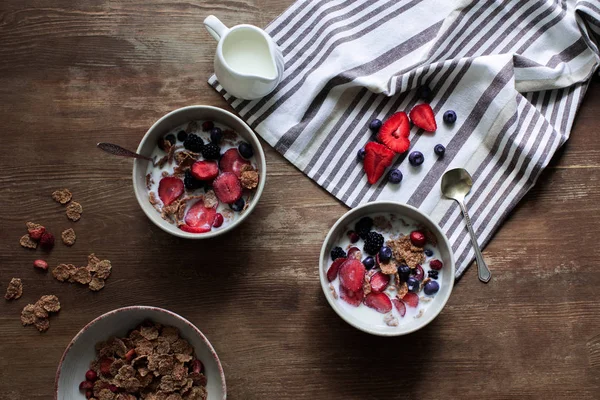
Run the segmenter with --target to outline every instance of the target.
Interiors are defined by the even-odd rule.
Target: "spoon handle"
[[[106,152],[114,155],[142,159],[147,160],[153,163],[155,162],[152,158],[145,156],[139,154],[126,149],[118,145],[110,143],[101,143],[103,142],[97,144],[97,147]]]
[[[489,282],[491,278],[491,273],[484,260],[479,246],[477,240],[477,238],[473,229],[471,221],[466,208],[462,201],[458,201],[466,222],[467,228],[471,238],[471,242],[474,249],[478,270],[478,276],[479,280],[485,283]]]

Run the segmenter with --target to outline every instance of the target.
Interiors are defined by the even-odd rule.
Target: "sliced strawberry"
[[[425,130],[429,132],[436,132],[437,126],[434,113],[430,105],[426,103],[415,106],[409,113],[410,119],[414,125]]]
[[[340,267],[339,271],[340,281],[340,285],[352,292],[356,292],[362,289],[366,269],[360,260],[354,259],[347,259]]]
[[[161,200],[165,206],[170,205],[182,195],[184,191],[184,184],[182,180],[178,178],[174,177],[163,177],[159,183],[158,194]]]
[[[375,142],[369,142],[365,147],[365,157],[363,162],[363,166],[370,184],[376,183],[384,173],[386,168],[392,165],[395,154],[394,152],[383,145]]]
[[[242,188],[239,180],[235,174],[230,172],[225,172],[218,176],[213,182],[213,188],[216,195],[219,200],[225,203],[230,204],[235,202],[242,197]]]
[[[362,256],[362,254],[359,248],[355,247],[352,247],[348,250],[347,254],[347,258],[351,258],[360,259]]]
[[[328,271],[327,272],[327,277],[329,282],[331,282],[336,279],[340,266],[348,259],[344,258],[337,258],[331,265]]]
[[[339,287],[340,291],[340,296],[342,300],[353,306],[358,307],[361,303],[363,301],[364,295],[362,288],[356,292],[350,291],[346,289],[342,286]]]
[[[242,157],[241,156],[236,148],[231,148],[224,153],[221,158],[219,162],[219,166],[222,172],[231,172],[235,174],[238,178],[241,177],[241,168],[245,165],[250,165],[250,161],[247,160]]]
[[[211,180],[217,177],[219,173],[219,168],[217,162],[213,161],[204,160],[202,161],[198,161],[194,163],[191,167],[191,173],[196,179],[205,181],[207,180]]]
[[[421,265],[419,264],[418,263],[413,271],[414,275],[414,276],[417,280],[422,281],[424,278],[424,271]]]
[[[389,276],[378,271],[372,276],[370,281],[371,287],[373,292],[381,292],[386,289],[388,285],[390,280]]]
[[[407,115],[403,112],[396,113],[386,120],[380,129],[377,137],[378,141],[382,143],[396,153],[404,153],[410,148],[410,142],[408,138],[410,131],[410,123]]]
[[[187,232],[200,233],[210,231],[214,222],[216,214],[216,208],[206,208],[202,200],[195,203],[187,212],[184,219],[186,224],[181,226],[179,228]]]
[[[365,303],[368,307],[372,308],[381,313],[389,313],[392,309],[392,303],[389,297],[384,293],[378,293],[372,292],[367,295],[365,299]]]
[[[405,304],[401,301],[397,299],[392,299],[392,302],[395,307],[402,318],[406,313],[406,308]]]
[[[419,303],[419,299],[418,295],[412,292],[408,292],[402,299],[403,302],[410,307],[417,307]]]

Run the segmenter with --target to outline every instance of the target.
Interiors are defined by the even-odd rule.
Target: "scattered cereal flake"
[[[67,218],[75,222],[79,220],[83,211],[81,204],[75,201],[72,201],[67,207],[66,212]]]
[[[159,204],[161,202],[156,198],[156,194],[153,192],[149,192],[149,200],[150,204],[155,205]]]
[[[198,131],[199,127],[199,125],[197,121],[190,121],[185,129],[185,132],[189,134],[190,133],[192,133]]]
[[[427,303],[432,301],[432,298],[430,297],[421,296],[419,299],[419,302]]]
[[[72,194],[69,190],[65,188],[66,189],[57,190],[52,193],[52,199],[59,203],[64,205],[65,204],[72,200]]]
[[[372,292],[372,288],[369,280],[365,279],[364,278],[363,285],[363,292],[365,297]]]
[[[22,296],[23,292],[23,285],[21,279],[17,278],[12,278],[8,285],[7,290],[5,296],[4,296],[6,300],[14,300],[18,299]]]
[[[258,172],[254,171],[243,171],[241,174],[240,181],[243,188],[248,189],[253,189],[257,187],[258,185],[259,180],[259,176]]]
[[[181,148],[181,146],[176,146],[174,145],[170,147],[167,155],[167,159],[169,164],[173,164],[172,163],[174,159],[174,155],[176,150]]]
[[[25,326],[34,324],[37,318],[34,313],[35,309],[35,305],[33,304],[27,304],[23,309],[21,313],[21,321],[24,327]]]
[[[144,355],[151,356],[153,353],[154,346],[153,345],[150,341],[144,338],[138,341],[137,341],[135,349],[137,355]]]
[[[31,222],[26,222],[26,226],[28,230],[34,230],[32,229],[42,228],[43,226],[43,225]]]
[[[158,329],[154,326],[141,326],[140,331],[140,333],[145,339],[150,340],[154,340],[158,338],[159,334]]]
[[[112,263],[108,260],[103,260],[98,263],[96,267],[97,269],[95,276],[96,277],[102,279],[106,279],[110,276],[112,268]]]
[[[182,354],[175,354],[175,357],[177,361],[181,363],[185,363],[190,361],[194,358],[190,355]]]
[[[397,273],[398,266],[397,265],[395,261],[391,260],[386,263],[384,263],[380,261],[379,265],[380,265],[381,272],[387,275],[393,275]]]
[[[164,326],[161,332],[161,335],[171,344],[175,342],[179,339],[179,331],[177,328],[170,326]]]
[[[417,315],[414,316],[415,319],[420,318],[422,317],[424,313],[424,309],[420,309]]]
[[[39,300],[34,305],[33,314],[38,318],[46,318],[48,317],[48,313],[43,307]]]
[[[145,178],[146,186],[147,190],[150,190],[152,185],[154,182],[153,178],[151,173],[148,173]]]
[[[80,284],[86,285],[90,283],[92,279],[92,277],[91,273],[87,267],[79,267],[81,268],[77,268],[75,272],[72,276],[72,280]]]
[[[204,196],[204,206],[207,208],[213,208],[218,206],[219,202],[214,191],[212,190],[208,190]]]
[[[101,389],[97,394],[94,390],[94,394],[98,399],[99,400],[115,400],[116,394],[109,390],[110,389],[104,388],[106,389]]]
[[[40,332],[44,332],[48,330],[50,326],[49,320],[46,318],[38,318],[35,322],[34,324],[38,331]]]
[[[181,169],[189,168],[199,157],[200,155],[199,153],[195,153],[188,150],[184,150],[184,151],[177,152],[174,157],[177,164]]]
[[[398,326],[399,324],[399,322],[397,318],[391,313],[387,314],[386,314],[384,318],[384,322],[389,326]]]
[[[431,281],[431,278],[428,277],[424,279],[420,284],[420,286],[419,291],[423,290],[424,286],[429,282]]]
[[[54,295],[43,295],[38,302],[43,308],[45,311],[53,313],[60,311],[61,307],[58,297]]]
[[[392,225],[390,220],[384,216],[380,215],[373,218],[373,226],[379,231],[389,231],[392,229]]]
[[[64,244],[68,246],[72,246],[75,242],[76,240],[76,236],[75,231],[71,228],[67,229],[61,233],[61,237]]]
[[[398,287],[398,291],[397,296],[399,299],[403,299],[406,294],[408,293],[408,289],[407,284],[408,283],[404,282]]]
[[[58,280],[62,282],[66,281],[71,279],[72,275],[74,275],[77,269],[74,265],[70,264],[59,264],[57,267],[52,270],[52,275]]]
[[[104,280],[97,277],[93,277],[89,284],[89,289],[93,291],[98,291],[105,287],[105,282]]]
[[[421,264],[425,261],[425,255],[422,248],[413,245],[409,236],[403,236],[395,239],[388,240],[386,244],[392,249],[394,258],[397,260],[405,263],[412,269],[416,268],[416,265]]]
[[[157,161],[156,160],[156,164],[159,168],[163,168],[166,164],[168,160],[168,155],[166,155],[162,157]],[[168,141],[164,141],[164,143],[169,143],[169,147],[170,145],[170,143]],[[164,171],[163,172],[164,174]]]
[[[332,296],[335,298],[333,299],[338,299],[338,295],[336,289],[335,291],[335,287],[331,284],[330,283],[329,288],[330,289]]]
[[[179,338],[178,340],[173,343],[171,343],[171,348],[175,353],[190,354],[190,356],[193,352],[193,349],[187,340],[183,339],[184,338]]]
[[[37,247],[37,242],[33,241],[28,234],[24,235],[20,238],[20,245],[23,247],[32,249],[36,249]]]
[[[100,261],[100,259],[93,253],[88,256],[88,263],[87,267],[90,272],[96,272],[97,270],[97,265]]]

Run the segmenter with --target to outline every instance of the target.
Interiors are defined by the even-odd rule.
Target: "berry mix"
[[[440,259],[436,238],[431,232],[412,221],[392,214],[382,214],[371,217],[363,217],[348,226],[345,234],[337,240],[337,245],[331,251],[331,259],[326,273],[332,295],[340,303],[343,308],[363,321],[376,325],[398,326],[403,318],[412,317],[419,318],[426,312],[428,304],[439,290],[443,264]]]
[[[150,202],[166,221],[176,225],[183,231],[194,233],[203,233],[222,228],[232,223],[246,210],[259,181],[253,147],[232,130],[209,121],[192,121],[172,130],[160,140],[152,155],[157,162],[148,166],[146,182]]]
[[[124,338],[113,337],[96,345],[98,358],[92,362],[79,388],[87,399],[104,400],[136,400],[140,399],[155,400],[206,400],[207,396],[206,386],[207,382],[202,363],[194,354],[194,350],[188,342],[181,337],[177,328],[149,321],[145,321],[134,329]]]
[[[408,114],[403,111],[396,112],[383,122],[376,118],[369,123],[369,129],[376,134],[376,141],[371,141],[358,151],[357,158],[363,162],[363,166],[369,184],[375,184],[384,174],[387,168],[392,166],[396,155],[406,153],[411,148],[410,135],[411,124],[426,132],[433,133],[437,130],[437,125],[434,112],[428,103],[431,99],[432,93],[428,86],[421,86],[419,90],[419,97],[426,103],[418,104],[412,108]],[[410,165],[415,168],[420,166],[426,160],[424,155],[421,151],[415,150],[409,153],[408,158]],[[402,172],[395,168],[388,171],[387,176],[387,181],[392,184],[399,184],[403,178]],[[454,110],[448,110],[443,115],[443,121],[448,125],[454,124],[458,118]],[[433,149],[438,158],[443,158],[446,148],[441,144],[436,144]]]

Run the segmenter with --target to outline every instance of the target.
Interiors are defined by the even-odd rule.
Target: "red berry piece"
[[[403,317],[404,317],[406,313],[406,308],[405,304],[401,301],[397,299],[392,299],[392,302],[394,306],[402,318]]]
[[[89,381],[85,380],[87,381],[82,381],[79,386],[79,390],[83,391],[86,390],[93,389],[94,384],[92,383],[94,382]]]
[[[42,236],[45,232],[46,231],[45,227],[41,226],[40,227],[29,229],[28,228],[28,233],[31,239],[36,241],[40,240]]]
[[[39,259],[37,260],[35,260],[33,264],[35,268],[37,268],[45,271],[46,270],[48,269],[48,264],[46,261]]]
[[[192,369],[192,372],[199,373],[201,373],[203,369],[203,366],[200,360],[196,359],[192,361],[191,365]]]
[[[364,293],[362,289],[354,292],[348,290],[342,286],[340,286],[340,298],[349,304],[353,306],[358,307],[362,302],[364,298]]]
[[[91,390],[86,390],[85,394],[86,398],[86,399],[90,399],[93,398],[94,394],[93,395],[93,390],[89,389]]]
[[[372,308],[381,313],[389,313],[392,309],[392,303],[389,297],[385,293],[381,293],[371,292],[365,298],[365,303],[368,307]]]
[[[211,231],[216,215],[216,208],[206,208],[203,201],[198,201],[189,209],[184,218],[185,225],[179,226],[182,230],[193,233],[202,233]]]
[[[403,302],[410,307],[414,308],[418,306],[419,302],[419,298],[417,294],[412,292],[408,292],[402,299]]]
[[[390,278],[389,276],[378,271],[371,277],[370,284],[373,292],[381,292],[385,290],[389,284]]]
[[[424,271],[421,265],[417,264],[414,270],[413,271],[414,276],[417,280],[422,281],[424,277]]]
[[[109,390],[114,393],[118,393],[119,392],[119,388],[115,385],[114,384],[110,384],[108,387]]]
[[[224,153],[221,158],[219,162],[219,166],[222,172],[230,172],[235,174],[238,178],[241,177],[241,170],[244,165],[250,165],[251,163],[240,155],[237,149],[231,148]]]
[[[99,360],[100,368],[100,373],[104,376],[111,376],[110,369],[111,366],[113,362],[113,360],[107,357],[104,357]]]
[[[348,237],[351,243],[357,243],[360,238],[358,234],[354,231],[351,230],[347,232]]]
[[[212,226],[217,228],[223,225],[224,219],[223,215],[221,213],[217,213],[215,216],[213,224],[214,225]]]
[[[431,269],[436,270],[441,270],[443,266],[443,264],[440,260],[434,259],[435,260],[431,260],[429,264]]]
[[[125,358],[127,362],[131,362],[136,355],[136,353],[135,349],[131,349],[125,354]]]
[[[202,130],[205,132],[207,132],[213,129],[214,127],[214,122],[212,121],[204,121],[202,124]]]
[[[347,259],[340,267],[339,273],[341,286],[351,292],[356,292],[362,289],[366,269],[363,264],[359,260],[353,259]]]
[[[55,241],[54,237],[50,232],[46,231],[47,232],[44,232],[40,239],[40,244],[43,249],[48,251],[52,249],[54,245]]]
[[[340,266],[348,259],[345,258],[337,258],[337,259],[333,261],[327,272],[327,277],[329,282],[331,282],[337,278]]]
[[[362,257],[362,253],[358,247],[352,247],[348,250],[347,254],[347,258],[352,258],[359,259],[359,261]]]
[[[384,173],[386,168],[392,165],[395,154],[394,152],[383,145],[375,142],[369,142],[365,147],[365,158],[363,162],[363,167],[366,173],[369,184],[375,184],[381,177]]]
[[[225,203],[230,204],[234,203],[241,198],[242,194],[242,188],[238,178],[234,173],[229,172],[225,172],[218,176],[213,182],[213,188],[216,195],[219,200]]]
[[[419,231],[412,231],[410,234],[410,239],[413,245],[414,245],[418,247],[424,247],[426,243],[426,238],[423,232]]]
[[[410,148],[410,142],[408,138],[410,133],[410,123],[407,115],[403,112],[398,112],[387,119],[381,128],[377,137],[378,141],[385,145],[391,150],[397,153],[404,153]]]
[[[434,113],[430,105],[425,103],[426,104],[420,104],[415,106],[409,113],[410,119],[414,125],[425,130],[429,132],[434,132],[437,130],[437,126]]]
[[[211,180],[217,177],[219,173],[218,165],[216,161],[209,161],[205,160],[195,162],[191,167],[191,173],[194,178],[204,181]]]
[[[165,206],[169,206],[183,194],[184,190],[184,184],[182,180],[178,178],[174,177],[163,177],[159,183],[158,192],[159,197]]]
[[[85,376],[88,381],[94,382],[96,381],[98,377],[96,371],[95,371],[91,369],[86,372]]]

